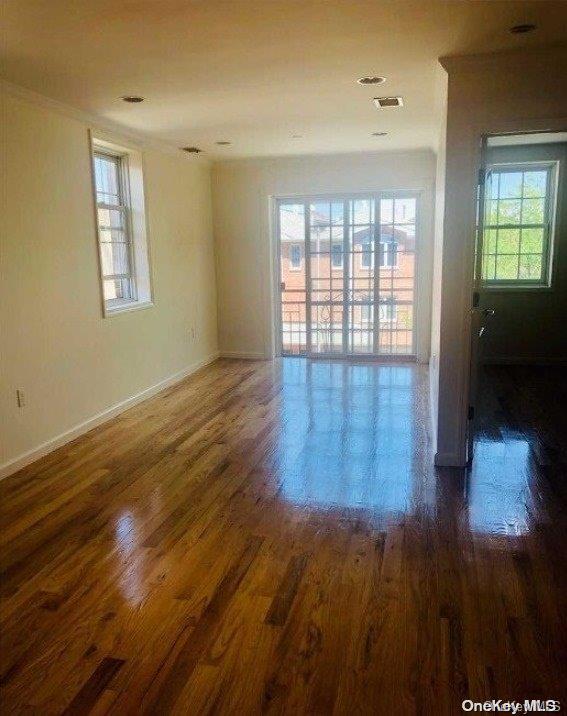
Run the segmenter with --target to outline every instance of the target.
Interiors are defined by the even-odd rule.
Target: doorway
[[[469,428],[467,445],[469,462],[477,451],[486,452],[486,444],[495,445],[510,443],[512,435],[541,457],[542,447],[532,434],[540,416],[534,409],[533,397],[539,393],[545,396],[550,413],[554,398],[548,384],[553,378],[559,395],[564,390],[557,378],[557,367],[567,365],[567,335],[563,329],[567,300],[567,174],[567,134],[563,132],[539,132],[530,134],[492,135],[485,137],[478,195],[475,285],[473,300]],[[555,443],[554,430],[560,426],[546,423],[538,428],[547,445]]]
[[[418,194],[409,192],[382,192],[364,196],[308,197],[277,200],[277,240],[279,267],[279,285],[278,292],[280,351],[282,355],[302,355],[314,357],[385,356],[415,358],[415,295]]]

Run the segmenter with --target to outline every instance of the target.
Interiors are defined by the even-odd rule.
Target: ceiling
[[[228,0],[3,0],[2,19],[4,24],[2,74],[6,80],[175,146],[196,145],[213,158],[422,148],[435,146],[439,111],[434,98],[438,56],[475,53],[553,44],[567,39],[567,1],[512,2],[489,0],[388,0]],[[377,95],[403,95],[404,108],[378,111],[370,100]],[[357,77],[376,74],[388,77],[382,86],[359,86]],[[536,32],[512,35],[508,28],[519,23],[536,23]],[[143,104],[125,104],[119,97],[136,94],[147,98]],[[388,131],[387,137],[372,137],[371,132]],[[232,141],[228,148],[215,145],[218,140]]]

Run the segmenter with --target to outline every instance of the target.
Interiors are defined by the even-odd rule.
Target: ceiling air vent
[[[403,98],[399,96],[397,97],[377,97],[372,100],[378,109],[384,108],[403,107]]]

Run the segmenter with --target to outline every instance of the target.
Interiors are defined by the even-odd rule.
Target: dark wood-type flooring
[[[490,368],[472,471],[432,469],[426,369],[415,365],[350,364],[289,358],[270,363],[221,360],[1,482],[2,511],[0,680],[2,713],[71,714],[461,714],[461,700],[565,698],[566,664],[566,380],[561,370]]]

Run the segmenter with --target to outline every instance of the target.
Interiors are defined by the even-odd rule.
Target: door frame
[[[469,226],[469,235],[472,239],[469,244],[467,266],[464,273],[465,281],[464,294],[468,299],[463,306],[462,323],[463,327],[461,348],[463,357],[460,401],[461,409],[457,415],[459,440],[457,457],[457,465],[465,466],[469,460],[469,440],[471,431],[474,431],[474,416],[470,418],[470,406],[475,404],[477,398],[471,394],[475,387],[471,377],[478,368],[478,361],[473,367],[472,337],[475,324],[473,309],[475,286],[476,212],[477,197],[475,190],[478,186],[479,173],[486,169],[486,155],[485,148],[489,137],[509,135],[540,134],[567,131],[567,117],[553,118],[529,118],[502,120],[489,127],[477,125],[472,134],[475,150],[471,186],[472,192],[472,222]],[[444,461],[436,460],[437,464],[444,465]]]
[[[364,199],[412,197],[416,199],[416,216],[415,221],[416,233],[414,257],[414,284],[412,354],[389,355],[385,354],[347,354],[325,353],[298,355],[312,359],[399,362],[416,362],[418,358],[421,330],[417,307],[420,301],[421,287],[422,246],[424,233],[423,218],[423,204],[425,189],[372,189],[357,191],[338,191],[326,192],[273,194],[268,197],[269,201],[270,250],[271,256],[271,291],[270,299],[272,318],[271,323],[273,334],[271,343],[273,357],[290,357],[282,355],[281,278],[281,258],[279,205],[286,202],[341,201]]]

